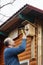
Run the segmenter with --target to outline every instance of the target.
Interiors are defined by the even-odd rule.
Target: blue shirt
[[[15,48],[14,47],[12,48],[5,48],[4,53],[4,59],[5,65],[20,65],[18,58],[18,56],[17,55],[21,53],[25,50],[26,46],[26,39],[23,39],[21,45]]]

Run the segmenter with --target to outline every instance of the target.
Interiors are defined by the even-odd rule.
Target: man
[[[4,59],[5,65],[20,65],[19,60],[17,55],[23,52],[24,50],[25,52],[26,46],[26,36],[24,32],[23,31],[22,29],[23,38],[22,36],[22,42],[18,47],[14,47],[15,45],[14,41],[10,38],[6,38],[4,41],[4,45],[8,48],[5,48],[4,53]]]

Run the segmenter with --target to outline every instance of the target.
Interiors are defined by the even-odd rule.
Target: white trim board
[[[26,60],[20,61],[20,64],[25,63],[27,62],[28,64],[29,65],[29,60],[28,59]]]

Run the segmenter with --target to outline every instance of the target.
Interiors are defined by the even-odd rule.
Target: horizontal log
[[[26,55],[31,55],[31,53],[29,52],[26,52],[19,54],[19,57],[28,56]]]
[[[20,60],[30,59],[31,56],[30,55],[26,55],[28,56],[19,57],[19,61]]]

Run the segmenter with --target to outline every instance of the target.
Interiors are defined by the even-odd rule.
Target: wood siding
[[[30,61],[30,65],[37,65],[36,59],[37,55],[37,48],[36,50],[37,47],[35,42],[35,58],[33,60],[31,57],[31,46],[32,42],[31,44],[32,40],[32,37],[30,35],[28,38],[27,36],[26,48],[26,50],[22,53],[18,55],[19,59],[19,61],[21,61],[29,59]],[[21,34],[18,39],[15,40],[16,46],[21,43],[22,38]],[[36,42],[36,39],[35,40]]]
[[[22,53],[18,55],[20,61],[24,60],[32,58],[31,57],[31,39],[33,38],[29,37],[27,39],[26,50]],[[16,45],[20,44],[22,40],[22,36],[21,36],[17,39],[16,39],[15,43],[16,41]]]
[[[4,65],[4,60],[3,55],[4,47],[3,43],[0,43],[0,65]]]

